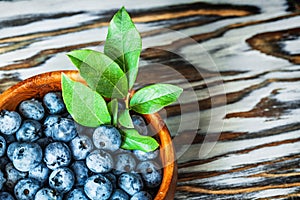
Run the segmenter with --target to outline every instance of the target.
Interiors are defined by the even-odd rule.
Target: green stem
[[[130,93],[129,91],[124,101],[125,103],[126,109],[129,109],[129,101],[130,97]]]

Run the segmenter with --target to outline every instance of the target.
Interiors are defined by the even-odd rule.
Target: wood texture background
[[[0,1],[0,92],[19,81],[39,73],[62,69],[74,69],[65,54],[70,50],[82,48],[89,48],[102,51],[108,24],[114,12],[124,4],[131,14],[143,38],[143,50],[140,62],[141,67],[136,88],[149,83],[162,82],[177,84],[185,89],[180,101],[168,107],[160,113],[167,117],[166,121],[171,131],[178,156],[179,176],[177,186],[176,199],[300,199],[300,86],[300,4],[298,0],[275,0],[269,1],[253,0],[183,1],[185,0],[165,1],[154,0],[150,2],[132,1],[109,1],[105,2],[93,0],[81,1],[45,0],[47,1],[32,0],[30,1]]]

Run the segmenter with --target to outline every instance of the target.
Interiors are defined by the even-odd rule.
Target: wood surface
[[[123,5],[127,8],[141,33],[143,40],[143,51],[141,56],[139,77],[135,89],[151,83],[162,82],[175,84],[184,88],[184,92],[179,101],[161,111],[172,134],[178,158],[178,178],[175,199],[300,199],[300,125],[299,121],[300,107],[300,38],[300,4],[298,0],[275,0],[269,1],[253,0],[183,1],[185,0],[143,2],[139,1],[102,1],[90,0],[86,1],[74,0],[71,6],[70,1],[48,0],[42,1],[32,0],[30,1],[0,1],[0,93],[21,80],[43,72],[64,69],[75,69],[65,54],[73,49],[88,48],[102,51],[108,24],[114,12]]]

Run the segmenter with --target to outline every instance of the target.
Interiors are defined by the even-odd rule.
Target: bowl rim
[[[61,91],[61,74],[63,73],[72,79],[84,83],[84,81],[77,70],[57,70],[59,71],[54,71],[38,74],[19,82],[4,91],[0,96],[0,110],[4,109],[11,110],[15,110],[21,100],[29,99],[34,97],[39,98],[43,96],[46,92],[43,91]],[[154,200],[170,199],[174,199],[175,192],[176,188],[177,176],[177,165],[175,156],[175,152],[170,133],[166,125],[163,120],[157,112],[153,114],[149,114],[143,115],[147,122],[152,124],[151,128],[156,132],[159,138],[160,144],[160,155],[163,166],[163,177],[162,182],[158,190]],[[18,99],[19,96],[22,96],[22,99]]]

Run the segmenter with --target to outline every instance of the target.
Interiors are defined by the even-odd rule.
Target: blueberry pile
[[[152,200],[162,180],[162,171],[157,150],[148,153],[138,150],[132,151],[121,149],[122,138],[118,129],[110,125],[102,125],[96,128],[89,128],[78,125],[67,112],[60,92],[49,92],[41,99],[31,99],[22,101],[16,111],[1,110],[0,115],[0,200],[60,200],[64,199],[71,200],[144,200]],[[142,135],[148,135],[145,120],[138,115],[131,116],[135,127]]]

